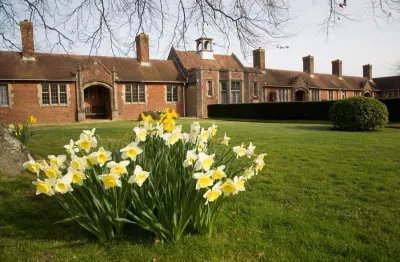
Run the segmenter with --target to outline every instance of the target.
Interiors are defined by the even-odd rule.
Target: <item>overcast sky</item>
[[[373,64],[373,76],[378,77],[391,75],[395,74],[395,64],[400,62],[400,22],[387,23],[384,19],[377,20],[378,24],[374,20],[371,13],[364,5],[368,0],[348,1],[347,11],[351,13],[362,11],[363,22],[351,22],[330,32],[328,39],[324,31],[319,34],[319,24],[329,15],[329,7],[326,0],[313,1],[309,0],[293,0],[292,14],[299,16],[288,29],[288,33],[297,33],[297,35],[265,47],[266,51],[266,67],[275,69],[302,70],[302,57],[311,54],[315,59],[315,73],[331,73],[331,61],[338,59],[343,60],[343,75],[362,76],[362,64]],[[208,30],[208,37],[214,38],[215,53],[226,54],[235,53],[244,64],[250,66],[252,65],[252,57],[244,57],[237,43],[232,42],[229,50],[218,46],[225,45],[222,38]],[[157,44],[157,36],[152,32],[145,32],[150,34],[150,55],[152,59],[167,59],[168,50],[164,47],[168,45],[167,39]],[[195,49],[195,39],[201,36],[201,32],[194,27],[189,32],[189,37],[193,40],[191,45],[187,46],[188,51]],[[73,53],[82,54],[89,54],[89,46],[78,45],[74,48]],[[102,47],[96,54],[101,55],[112,55],[107,47]],[[289,46],[289,49],[277,49],[276,45]],[[35,38],[40,39],[41,36],[36,35]]]

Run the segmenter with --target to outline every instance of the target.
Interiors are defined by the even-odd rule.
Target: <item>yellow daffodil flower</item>
[[[74,169],[75,168],[70,167],[69,166],[67,175],[71,176],[72,178],[72,183],[74,184],[83,185],[83,180],[86,179],[86,176],[82,171]]]
[[[231,139],[231,138],[226,136],[226,133],[225,133],[222,143],[223,144],[227,146],[228,146],[228,144]]]
[[[110,168],[110,172],[118,175],[127,174],[127,170],[126,168],[130,163],[129,161],[125,160],[126,161],[122,161],[118,163],[112,161],[108,163],[107,162],[107,167]]]
[[[72,178],[73,180],[72,174],[68,174],[68,172],[66,175],[59,179],[57,179],[53,187],[55,192],[57,192],[63,194],[67,193],[68,192],[72,192],[73,190],[72,186],[71,188]]]
[[[98,176],[100,180],[102,180],[104,184],[105,189],[107,189],[115,187],[121,187],[121,185],[122,185],[118,175],[113,173],[108,173],[110,174],[106,174]]]
[[[76,170],[84,171],[85,169],[85,164],[86,160],[84,158],[80,158],[76,156],[73,156],[71,160],[70,166]]]
[[[240,191],[245,191],[245,187],[244,187],[246,180],[246,178],[242,176],[239,177],[235,176],[234,180],[234,184],[235,183],[237,188],[237,192]]]
[[[253,177],[255,173],[255,172],[253,168],[253,166],[251,166],[251,167],[245,170],[244,175],[246,179],[249,179]]]
[[[202,152],[201,151],[198,155],[198,160],[195,165],[195,170],[198,171],[202,169],[207,172],[208,171],[209,171],[214,161],[215,154],[209,155],[206,154]]]
[[[56,157],[57,156],[52,155],[48,155],[48,157],[50,161],[50,165],[53,165],[59,167],[57,168],[62,168],[64,167],[63,163],[65,162],[66,158],[66,156],[64,155],[60,155]]]
[[[28,116],[27,121],[28,124],[36,124],[37,122],[37,120],[34,116],[30,115],[32,116]]]
[[[228,179],[222,184],[221,189],[225,194],[225,195],[236,194],[237,192],[237,187],[235,183],[230,179]]]
[[[135,142],[131,142],[129,145],[119,151],[122,152],[122,158],[125,159],[129,158],[134,161],[136,161],[137,155],[141,154],[143,151],[143,150],[139,148]]]
[[[215,136],[217,131],[218,126],[214,124],[208,129],[208,133],[209,132],[211,136]]]
[[[193,176],[194,179],[197,179],[196,188],[196,190],[203,188],[206,188],[213,185],[213,181],[211,177],[211,174],[207,173],[194,173]]]
[[[40,167],[39,163],[37,163],[28,153],[28,157],[29,161],[25,162],[23,165],[24,168],[29,170],[32,173],[34,173],[38,175],[40,171]]]
[[[52,188],[52,185],[54,185],[55,181],[54,179],[46,179],[43,181],[39,179],[36,179],[38,180],[31,183],[36,186],[36,195],[43,194],[50,196],[54,195],[54,192]]]
[[[61,177],[61,173],[57,166],[51,165],[49,166],[48,166],[44,168],[43,169],[44,172],[46,176],[50,179],[55,179]]]
[[[204,130],[204,128],[202,128],[200,133],[198,137],[201,142],[206,143],[207,143],[208,140],[210,136],[210,133],[209,132]]]
[[[233,147],[233,151],[237,154],[236,155],[237,158],[242,157],[246,155],[247,149],[245,148],[243,142],[241,146],[237,146]]]
[[[140,188],[147,179],[150,173],[145,171],[143,171],[142,167],[138,165],[136,165],[134,172],[134,174],[129,178],[128,183],[133,184],[131,183],[136,183]]]
[[[146,141],[147,131],[145,128],[136,127],[133,129],[136,134],[136,136],[138,140],[143,142]]]
[[[141,117],[143,121],[148,121],[149,123],[153,123],[154,121],[151,115],[149,113],[146,117],[143,113],[141,113]]]
[[[75,142],[76,146],[77,144],[79,148],[89,153],[90,149],[93,148],[97,147],[97,141],[94,137],[90,137],[85,134],[81,134],[79,140]]]
[[[163,126],[165,131],[168,132],[172,132],[174,130],[175,126],[175,122],[172,117],[165,117],[163,121]]]
[[[206,144],[204,142],[200,141],[197,146],[197,150],[200,152],[204,152],[206,148]]]
[[[71,139],[70,138],[70,143],[68,145],[64,145],[64,147],[68,153],[69,154],[72,156],[76,154],[75,153],[79,152],[79,150],[76,146],[73,140]]]
[[[106,151],[103,147],[100,147],[98,151],[91,154],[90,156],[94,158],[97,164],[101,167],[108,161],[111,160],[111,153],[110,151]]]
[[[246,155],[250,158],[252,154],[253,156],[254,152],[254,151],[256,147],[254,146],[253,145],[251,141],[249,145],[249,146],[246,151]]]
[[[221,194],[222,194],[220,186],[221,186],[221,182],[219,182],[217,183],[202,196],[207,199],[206,200],[205,206],[206,205],[210,202],[214,202],[217,198],[218,199]]]
[[[215,170],[212,170],[212,176],[214,180],[218,180],[223,178],[227,176],[226,175],[224,171],[225,167],[224,165],[220,166]]]
[[[189,150],[188,152],[187,150],[186,158],[183,163],[183,167],[193,166],[197,159],[197,155],[195,154],[195,150]]]

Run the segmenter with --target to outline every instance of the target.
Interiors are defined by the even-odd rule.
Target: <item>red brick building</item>
[[[319,74],[314,72],[314,56],[303,57],[303,72],[269,69],[265,69],[265,50],[261,48],[253,51],[254,67],[245,67],[235,55],[214,55],[212,39],[203,37],[196,40],[197,51],[180,51],[172,48],[167,60],[150,60],[149,35],[141,34],[136,37],[137,58],[95,57],[90,56],[36,53],[34,49],[33,26],[31,22],[25,21],[20,23],[22,40],[22,52],[0,51],[0,119],[6,122],[21,122],[29,115],[35,115],[40,123],[59,123],[78,122],[94,118],[117,120],[136,120],[140,112],[168,107],[175,110],[182,116],[207,117],[207,105],[218,103],[250,103],[265,102],[334,100],[352,96],[385,97],[399,97],[400,77],[372,78],[372,65],[363,65],[363,77],[342,76],[342,61],[336,60],[332,62],[332,74]]]

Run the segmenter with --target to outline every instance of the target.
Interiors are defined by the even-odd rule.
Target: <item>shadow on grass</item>
[[[4,237],[21,238],[25,240],[43,240],[66,241],[74,241],[81,240],[99,243],[97,239],[90,233],[74,222],[64,223],[55,223],[68,217],[68,213],[62,208],[55,197],[49,197],[45,195],[40,195],[36,196],[34,187],[30,184],[33,179],[31,175],[23,175],[17,178],[8,178],[0,177],[0,236]],[[134,225],[125,224],[123,231],[123,235],[117,237],[116,240],[127,241],[138,244],[153,243],[152,234]]]
[[[266,123],[280,123],[285,124],[283,123],[292,124],[327,124],[327,125],[331,123],[330,121],[318,120],[299,120],[279,119],[271,119],[267,120],[259,119],[250,119],[232,118],[209,118],[205,120],[216,120],[223,121],[242,122],[247,122]]]

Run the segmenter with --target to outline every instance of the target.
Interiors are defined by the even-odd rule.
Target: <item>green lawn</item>
[[[67,216],[52,197],[34,195],[34,189],[30,182],[36,178],[26,174],[14,179],[0,177],[0,261],[150,261],[154,258],[158,261],[326,261],[334,260],[359,261],[398,261],[400,254],[400,129],[388,128],[381,132],[341,132],[331,131],[329,125],[294,123],[257,123],[202,120],[203,125],[219,124],[220,128],[217,135],[222,136],[226,132],[232,138],[231,145],[236,145],[243,141],[252,142],[257,146],[256,153],[267,152],[265,172],[249,181],[246,192],[229,198],[219,218],[214,235],[210,238],[198,235],[187,235],[177,244],[155,244],[152,235],[127,225],[125,235],[113,242],[103,245],[75,224],[54,224]],[[77,124],[58,126],[37,126],[29,147],[37,154],[44,157],[50,154],[60,154],[64,152],[62,147],[70,138],[77,139],[81,130],[96,127],[103,141],[128,140],[137,122],[107,122],[103,123]],[[192,120],[179,120],[186,128]]]

